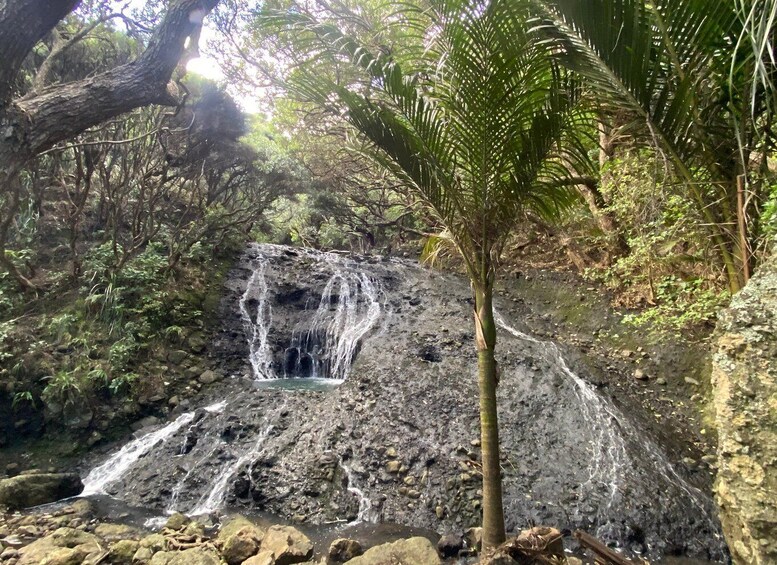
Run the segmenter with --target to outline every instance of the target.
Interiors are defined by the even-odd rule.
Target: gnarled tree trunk
[[[203,18],[216,6],[218,0],[173,0],[153,35],[145,51],[134,61],[89,78],[71,83],[50,86],[25,97],[13,99],[13,84],[26,57],[37,43],[77,6],[79,0],[6,0],[0,3],[0,185],[7,192],[0,215],[0,262],[24,287],[30,284],[18,271],[6,254],[8,233],[19,204],[18,174],[25,164],[37,155],[49,148],[111,118],[150,104],[174,105],[178,103],[177,88],[169,81],[188,49],[195,50]]]

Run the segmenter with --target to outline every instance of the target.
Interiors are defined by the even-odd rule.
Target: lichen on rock
[[[714,389],[714,404],[718,434],[718,472],[716,491],[722,525],[735,563],[758,565],[777,562],[777,451],[777,255],[761,267],[745,288],[733,297],[730,307],[720,315],[717,330],[717,349],[713,359],[712,381]]]

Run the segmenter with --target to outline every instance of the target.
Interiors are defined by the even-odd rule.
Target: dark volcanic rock
[[[212,502],[243,506],[314,524],[356,519],[399,523],[443,532],[458,531],[480,524],[479,425],[471,292],[466,280],[398,260],[375,261],[266,246],[253,246],[230,275],[222,306],[223,327],[211,349],[218,354],[220,374],[242,377],[260,371],[283,376],[292,364],[301,371],[334,370],[330,351],[315,348],[327,342],[329,330],[304,333],[318,316],[346,313],[354,332],[369,315],[378,314],[356,347],[343,355],[353,363],[344,384],[327,387],[302,378],[285,383],[257,383],[251,378],[227,378],[210,386],[226,407],[204,413],[196,425],[198,441],[182,454],[188,427],[182,425],[168,440],[159,442],[112,486],[123,500],[136,505],[168,508],[175,495],[175,509],[188,513]],[[554,524],[563,529],[584,528],[614,545],[630,549],[635,528],[643,532],[651,558],[677,547],[695,557],[721,559],[724,550],[712,500],[672,463],[631,412],[624,413],[601,389],[588,384],[590,364],[571,351],[531,336],[524,320],[534,316],[524,303],[496,298],[500,324],[497,354],[501,376],[498,392],[505,511],[508,529],[515,531],[536,523]],[[309,336],[310,349],[298,348],[300,337]],[[248,360],[248,342],[259,354]],[[632,382],[631,371],[614,377]],[[215,495],[217,485],[224,485],[223,499]],[[348,306],[339,300],[348,294],[354,297]]]

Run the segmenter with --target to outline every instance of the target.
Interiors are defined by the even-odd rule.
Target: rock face
[[[731,305],[719,318],[717,333],[717,351],[713,360],[714,403],[719,441],[718,450],[719,468],[716,489],[722,524],[735,563],[758,565],[777,562],[777,431],[777,256],[761,267],[745,288],[733,298]]]
[[[66,473],[64,474],[27,474],[0,480],[0,506],[5,506],[14,510],[43,504],[78,495],[84,488],[80,478],[77,474]]]
[[[275,246],[252,246],[228,276],[221,309],[221,329],[212,340],[218,375],[199,407],[176,429],[173,417],[165,428],[176,430],[147,449],[106,491],[137,507],[172,509],[189,513],[241,506],[279,516],[283,520],[322,524],[335,521],[386,521],[440,532],[459,532],[481,523],[478,401],[471,290],[466,279],[423,268],[412,262],[378,257],[346,257]],[[633,368],[618,374],[615,361],[581,357],[579,350],[556,345],[544,336],[553,329],[521,297],[498,294],[495,304],[500,316],[498,394],[507,529],[514,531],[536,522],[583,529],[627,550],[643,531],[651,558],[670,551],[715,560],[724,558],[714,503],[702,490],[710,486],[702,472],[690,472],[675,464],[683,456],[667,455],[667,443],[658,446],[638,412],[617,404],[608,395],[626,381],[634,385]],[[254,374],[295,377],[330,374],[338,360],[351,366],[344,383],[298,378],[255,382]],[[330,337],[341,325],[320,323],[342,313],[342,325],[353,335],[369,327],[353,348]],[[687,449],[687,443],[668,444],[670,454]]]
[[[428,539],[421,537],[415,537],[405,540],[399,540],[395,542],[376,546],[366,551],[363,555],[349,561],[349,565],[383,565],[395,563],[400,563],[416,565],[440,565],[440,559],[435,548]]]

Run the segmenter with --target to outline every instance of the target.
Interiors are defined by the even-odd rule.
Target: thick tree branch
[[[8,103],[13,94],[13,84],[26,57],[37,43],[42,39],[69,13],[79,4],[81,0],[0,0],[0,108]]]
[[[186,50],[187,37],[198,35],[203,17],[212,10],[219,0],[178,0],[171,5],[142,55],[135,61],[115,68],[94,77],[63,85],[56,85],[43,90],[36,96],[15,101],[1,118],[3,129],[0,144],[15,142],[15,153],[28,159],[52,146],[110,118],[149,104],[173,105],[177,103],[177,90],[169,81]],[[0,159],[3,152],[0,146]]]

